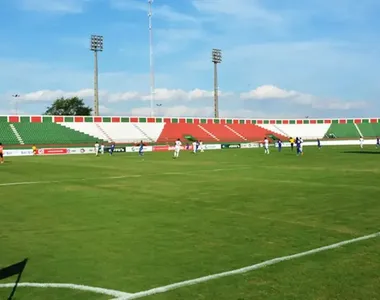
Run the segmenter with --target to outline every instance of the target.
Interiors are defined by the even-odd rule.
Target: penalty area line
[[[168,285],[155,288],[140,292],[127,295],[112,299],[113,300],[128,300],[141,298],[157,294],[164,293],[176,289],[183,287],[197,284],[220,278],[245,273],[279,263],[285,261],[287,261],[306,256],[325,251],[341,247],[350,244],[366,240],[380,237],[380,232],[379,232],[348,240],[343,241],[333,244],[313,249],[295,254],[276,258],[262,262],[257,264],[229,271],[206,276],[197,278]]]

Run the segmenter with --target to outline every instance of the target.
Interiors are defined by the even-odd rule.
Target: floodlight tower
[[[149,8],[148,10],[149,30],[149,45],[150,65],[150,96],[151,114],[152,118],[154,115],[154,110],[155,90],[155,77],[154,70],[153,49],[153,38],[152,17],[152,8],[153,0],[148,0],[148,4]]]
[[[218,72],[217,65],[221,63],[222,61],[222,51],[219,49],[213,49],[212,52],[212,61],[214,64],[214,116],[215,118],[219,118],[219,114],[218,97]]]
[[[18,103],[17,98],[20,98],[20,95],[18,94],[13,94],[12,96],[15,100],[15,110],[17,116],[18,114]]]
[[[103,50],[103,36],[97,35],[91,35],[91,49],[94,53],[94,114],[95,116],[99,116],[99,101],[98,82],[98,54],[96,54],[100,51],[101,53]]]

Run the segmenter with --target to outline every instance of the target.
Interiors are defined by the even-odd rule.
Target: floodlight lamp
[[[212,62],[218,64],[216,63],[221,63],[222,61],[222,54],[220,49],[213,49],[212,52]]]
[[[94,51],[103,51],[103,36],[96,35],[92,35],[91,38],[91,50]]]

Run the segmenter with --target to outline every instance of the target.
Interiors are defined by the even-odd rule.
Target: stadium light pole
[[[219,118],[219,106],[218,99],[219,101],[218,94],[218,70],[217,65],[221,63],[222,61],[222,51],[219,49],[213,49],[212,52],[212,61],[214,64],[214,116],[215,118]]]
[[[150,65],[150,99],[151,113],[151,117],[155,116],[154,115],[154,111],[155,91],[155,81],[153,51],[153,37],[152,16],[152,8],[153,0],[148,0],[148,7],[149,5],[148,11],[149,31],[149,45]]]
[[[94,114],[95,116],[99,116],[99,101],[98,82],[98,52],[102,52],[103,50],[103,36],[97,35],[91,35],[91,49],[94,53]]]
[[[11,96],[15,99],[15,107],[16,115],[18,115],[18,102],[17,98],[21,97],[20,96],[19,94],[15,94]]]

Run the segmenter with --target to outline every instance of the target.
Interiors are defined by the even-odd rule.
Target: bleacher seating
[[[301,137],[305,140],[320,139],[326,136],[332,136],[338,138],[357,139],[361,133],[366,138],[372,138],[380,135],[380,119],[340,119],[328,120],[324,119],[318,120],[248,120],[224,119],[174,118],[117,117],[67,116],[0,116],[0,143],[11,145],[56,145],[92,144],[96,141],[101,142],[114,142],[122,144],[136,143],[141,140],[150,144],[161,144],[172,143],[178,138],[183,139],[187,135],[207,143],[236,142],[250,142],[261,141],[266,136],[272,135],[283,140],[293,137]]]
[[[68,122],[64,122],[59,124],[63,126],[76,131],[87,135],[99,140],[100,141],[108,141],[109,139],[101,130],[99,127],[98,123],[85,123],[87,122],[82,123]]]
[[[272,130],[261,127],[257,125],[251,124],[229,124],[225,126],[227,126],[238,133],[246,138],[247,140],[252,141],[260,141],[264,139],[267,136],[271,134],[276,136],[278,138],[283,140],[287,138],[284,134],[276,132]]]
[[[346,124],[331,124],[327,132],[328,135],[332,135],[336,137],[337,138],[357,138],[361,137],[354,123],[348,123]]]
[[[25,145],[26,144],[71,144],[90,143],[94,143],[95,138],[90,136],[62,126],[58,124],[54,123],[31,123],[21,122],[19,123],[13,123],[14,127],[20,135]]]
[[[364,137],[376,137],[380,136],[380,123],[361,123],[363,124],[358,124],[358,127],[360,131]]]
[[[324,137],[330,126],[330,124],[277,124],[279,125],[271,124],[267,124],[263,125],[258,125],[266,129],[274,132],[278,134],[287,136],[288,137],[301,137],[305,140],[321,139]]]
[[[182,138],[186,135],[190,135],[202,141],[215,142],[219,141],[217,137],[211,135],[199,127],[198,124],[184,123],[166,123],[157,141],[162,143],[173,142],[178,138]]]
[[[17,138],[15,134],[12,130],[9,123],[5,122],[0,122],[0,142],[4,144],[20,144],[20,142]]]

